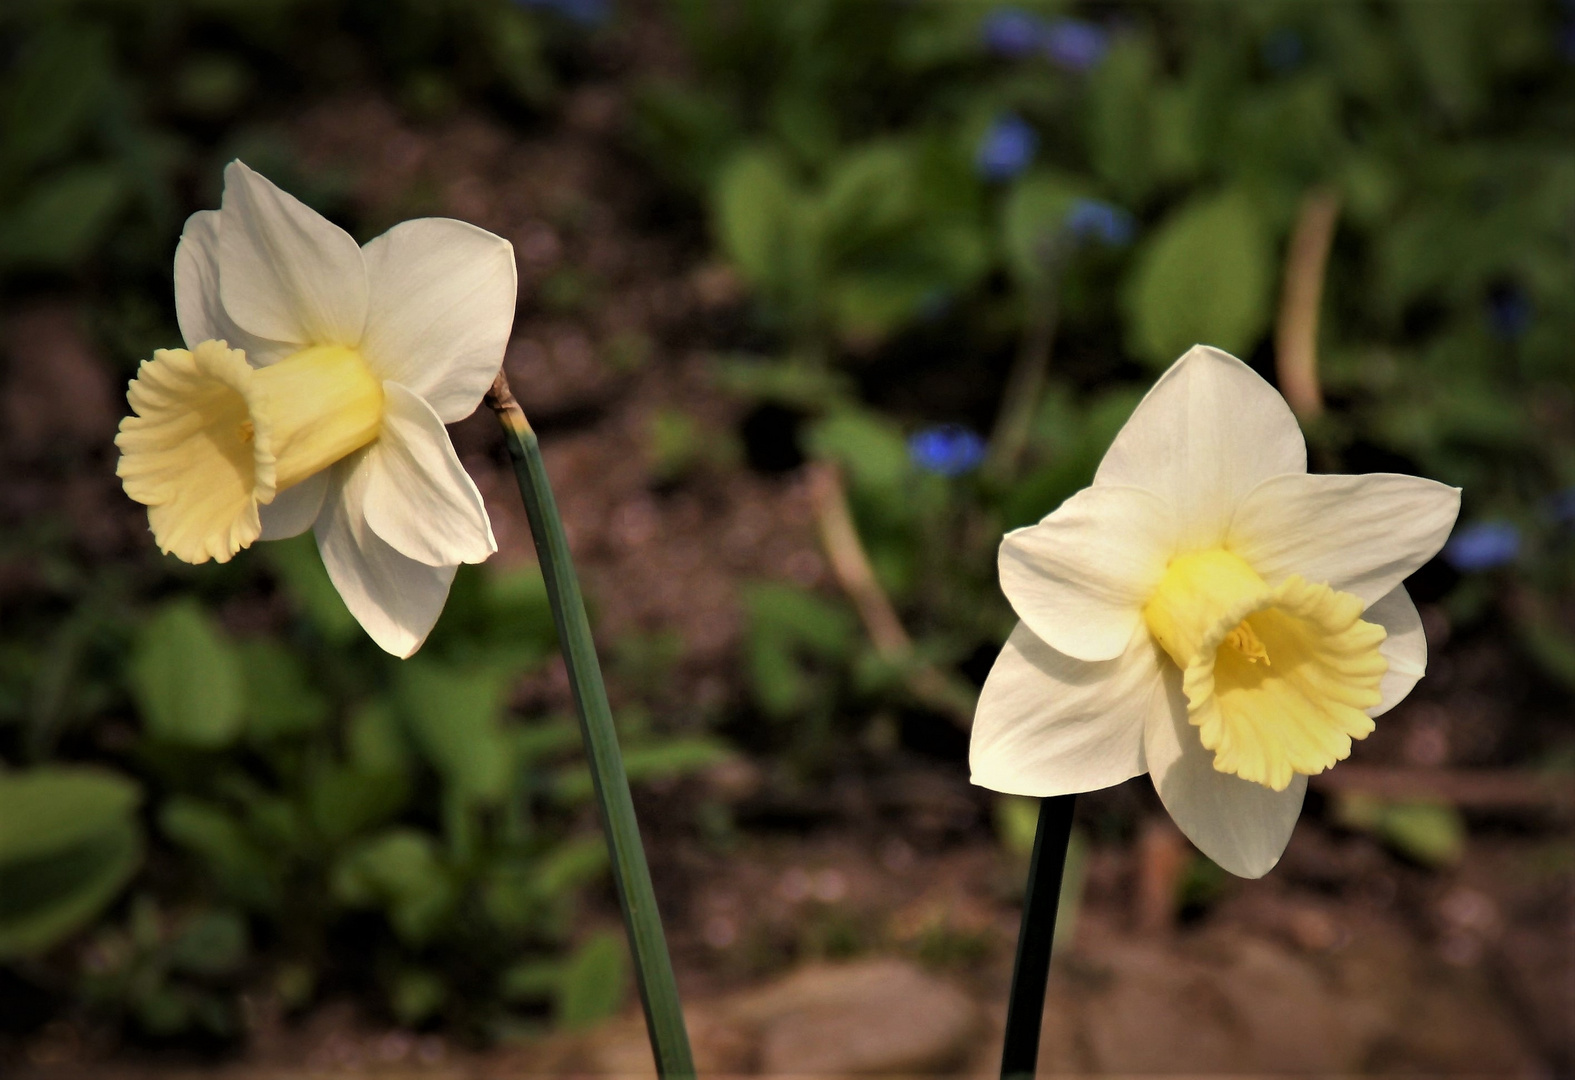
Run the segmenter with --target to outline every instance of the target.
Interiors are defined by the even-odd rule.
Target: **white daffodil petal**
[[[403,556],[370,531],[362,515],[366,477],[362,468],[367,452],[363,450],[332,470],[331,486],[314,530],[325,568],[351,613],[379,646],[396,657],[407,658],[421,646],[440,615],[457,568],[453,566],[429,566]]]
[[[364,251],[371,292],[363,349],[379,376],[406,385],[426,399],[443,421],[450,424],[471,414],[497,375],[513,321],[517,289],[513,249],[507,240],[458,220],[430,218],[405,221],[368,243]]]
[[[1425,673],[1427,658],[1427,643],[1420,615],[1403,586],[1396,586],[1393,590],[1372,604],[1363,612],[1362,619],[1382,626],[1388,634],[1378,649],[1389,665],[1378,687],[1382,696],[1380,704],[1366,710],[1368,716],[1375,717],[1387,712],[1406,697]]]
[[[360,341],[366,320],[368,290],[365,265],[360,248],[349,234],[236,160],[226,167],[219,236],[219,287],[223,308],[240,328],[269,340],[355,347]]]
[[[1460,507],[1460,489],[1419,477],[1379,473],[1359,475],[1282,475],[1265,480],[1254,488],[1237,508],[1225,545],[1248,563],[1272,585],[1293,574],[1357,595],[1370,604],[1383,597],[1442,548],[1453,526]]]
[[[1268,787],[1214,769],[1214,754],[1205,748],[1182,703],[1167,715],[1155,715],[1145,731],[1145,758],[1156,790],[1177,825],[1203,853],[1228,872],[1251,879],[1263,876],[1278,862],[1299,817],[1308,777],[1297,773],[1285,790],[1277,792]],[[1179,674],[1171,667],[1166,674],[1179,684]]]
[[[394,382],[385,382],[382,430],[360,467],[366,476],[363,512],[371,530],[404,556],[432,566],[482,562],[497,549],[482,497],[457,457],[441,420],[426,402],[410,390]]]
[[[278,540],[294,537],[312,527],[321,512],[330,479],[330,470],[326,469],[275,495],[273,502],[258,507],[262,530],[259,540]]]
[[[1176,507],[1181,544],[1186,549],[1216,547],[1222,542],[1236,507],[1257,484],[1274,475],[1306,472],[1305,444],[1294,416],[1280,395],[1248,366],[1223,351],[1202,345],[1192,348],[1156,382],[1118,434],[1096,472],[1095,485],[1140,486],[1164,496]]]
[[[1026,624],[1019,623],[999,654],[982,690],[972,732],[969,760],[973,783],[999,792],[1039,797],[1088,791],[1115,785],[1144,771],[1143,733],[1150,713],[1186,707],[1177,681],[1162,678],[1159,651],[1145,631],[1133,636],[1130,648],[1116,659],[1090,664],[1061,655],[1036,637]]]
[[[1163,576],[1168,559],[1175,553],[1175,516],[1170,506],[1160,497],[1138,487],[1103,486],[1083,489],[1036,525],[1015,530],[1002,539],[998,559],[1001,587],[1014,609],[1038,637],[1058,651],[1081,661],[1107,660],[1122,654],[1142,618],[1142,608]]]
[[[240,328],[225,311],[220,298],[218,245],[221,216],[219,211],[198,211],[187,219],[175,256],[174,284],[177,321],[189,350],[208,340],[223,340],[233,349],[240,349],[253,367],[266,366],[302,348],[300,343],[274,341],[256,336]]]

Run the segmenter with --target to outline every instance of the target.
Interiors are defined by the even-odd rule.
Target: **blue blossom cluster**
[[[552,12],[571,22],[587,27],[601,26],[607,22],[611,15],[612,5],[611,0],[515,0],[516,4],[523,7]]]
[[[1017,60],[1040,54],[1065,71],[1084,72],[1098,65],[1108,50],[1110,38],[1106,30],[1094,23],[1072,18],[1047,19],[1015,8],[1004,8],[991,13],[982,23],[981,34],[985,48],[996,55]]]
[[[1065,226],[1068,232],[1079,241],[1096,240],[1111,247],[1121,247],[1131,242],[1135,232],[1135,223],[1131,214],[1117,206],[1099,200],[1080,198],[1074,202],[1067,216]]]
[[[909,437],[908,448],[911,462],[921,470],[949,477],[964,475],[978,468],[984,460],[987,450],[986,443],[980,435],[966,426],[953,423],[922,429]]]
[[[1032,161],[1038,148],[1039,138],[1037,131],[1015,113],[1005,113],[996,118],[981,140],[975,155],[975,165],[980,176],[987,180],[997,182],[1008,180],[1021,173]]]
[[[1562,490],[1548,497],[1545,505],[1547,513],[1555,522],[1564,525],[1575,524],[1575,487],[1571,487]]]
[[[1280,28],[1270,32],[1264,39],[1261,46],[1261,53],[1264,64],[1273,71],[1282,72],[1291,71],[1299,66],[1305,57],[1306,50],[1302,36],[1290,28]]]
[[[1531,300],[1525,290],[1517,285],[1509,285],[1491,290],[1487,299],[1486,312],[1489,329],[1494,336],[1502,340],[1511,341],[1519,338],[1529,329],[1534,312]]]
[[[1512,523],[1502,520],[1488,520],[1469,524],[1456,530],[1441,552],[1446,562],[1460,572],[1479,572],[1497,568],[1513,562],[1519,557],[1522,542],[1520,530]]]

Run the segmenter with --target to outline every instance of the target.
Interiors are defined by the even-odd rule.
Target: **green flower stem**
[[[1072,242],[1064,229],[1054,237],[1042,256],[1041,270],[1044,276],[1042,283],[1022,287],[1022,300],[1028,317],[1018,351],[1003,392],[984,467],[985,474],[1001,482],[1011,481],[1028,443],[1047,379],[1060,315],[1059,296]]]
[[[1057,915],[1073,817],[1075,795],[1063,795],[1042,799],[1031,860],[1008,1007],[1001,1070],[1002,1080],[1020,1080],[1034,1077],[1037,1065],[1042,1019]]]
[[[679,996],[598,660],[563,527],[534,434],[501,372],[486,399],[499,418],[525,506],[576,705],[594,787],[610,849],[612,870],[633,958],[634,968],[659,1077],[694,1078],[695,1072]]]

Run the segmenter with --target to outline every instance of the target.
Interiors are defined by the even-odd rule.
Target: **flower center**
[[[135,415],[123,420],[116,442],[123,453],[117,469],[129,497],[148,506],[150,526],[161,549],[191,563],[227,559],[261,535],[258,507],[377,437],[384,407],[382,385],[356,350],[340,346],[311,346],[263,369],[252,369],[241,350],[231,350],[223,341],[205,341],[192,350],[158,350],[133,379],[127,395]]]
[[[1351,740],[1365,738],[1375,727],[1363,710],[1380,703],[1379,683],[1388,666],[1378,649],[1386,635],[1382,627],[1361,620],[1361,598],[1293,576],[1272,588],[1243,560],[1227,550],[1188,553],[1173,560],[1143,612],[1151,633],[1182,671],[1190,722],[1198,728],[1204,747],[1215,752],[1214,768],[1283,791],[1296,773],[1316,774],[1349,755]]]

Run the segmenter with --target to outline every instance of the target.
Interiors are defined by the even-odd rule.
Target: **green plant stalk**
[[[1028,442],[1047,378],[1060,314],[1059,294],[1069,255],[1071,240],[1064,229],[1055,235],[1041,253],[1042,282],[1022,285],[1022,300],[1028,317],[1018,352],[1004,389],[984,468],[985,474],[1001,482],[1009,482],[1014,475]]]
[[[1053,942],[1073,817],[1075,794],[1042,798],[1030,865],[1007,1013],[1000,1075],[1005,1080],[1030,1080],[1035,1075]]]
[[[1002,402],[992,434],[985,469],[988,475],[1002,481],[1009,481],[1015,472],[1031,434],[1032,424],[1047,380],[1059,308],[1052,294],[1030,301],[1032,314],[1002,396]]]
[[[573,695],[611,857],[611,868],[624,920],[658,1075],[667,1079],[696,1076],[679,996],[598,660],[568,545],[535,435],[501,371],[486,399],[500,421],[527,513]]]

